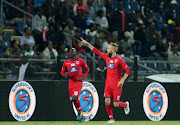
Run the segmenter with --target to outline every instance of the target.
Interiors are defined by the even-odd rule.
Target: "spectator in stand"
[[[149,27],[150,28],[147,28],[146,32],[145,32],[147,40],[148,39],[152,39],[155,34],[155,37],[158,33],[158,31],[157,31],[155,23],[151,23]]]
[[[107,34],[103,40],[102,38],[102,45],[101,43],[102,47],[102,52],[106,53],[107,49],[108,46],[111,41],[112,43],[112,35],[111,34]]]
[[[154,17],[154,12],[151,10],[148,15],[147,18],[144,19],[144,23],[146,27],[149,27],[153,22],[157,28],[157,22],[155,18]]]
[[[2,32],[1,35],[2,37],[0,41],[0,57],[3,58],[7,56],[8,54],[9,56],[9,54],[8,50],[10,46],[10,42],[7,40],[7,36],[6,32]]]
[[[47,12],[45,11],[49,9],[48,8],[54,9],[52,8],[54,8],[54,4],[53,0],[46,0],[41,7],[43,10],[43,12]],[[53,12],[54,14],[54,11]],[[45,15],[46,15],[46,14],[45,13]]]
[[[163,24],[161,28],[161,33],[160,31],[162,38],[162,39],[167,40],[167,38],[170,34],[168,30],[168,25],[167,24]]]
[[[72,18],[72,16],[70,17],[69,13],[70,15],[70,9],[67,4],[67,0],[62,0],[60,1],[60,5],[59,3],[58,6],[59,4],[58,9],[61,8],[63,9],[64,15],[66,18]],[[69,1],[71,0],[68,0]]]
[[[157,49],[156,47],[158,54],[159,52],[159,56],[162,57],[167,57],[168,53],[167,55],[168,45],[167,41],[163,41],[161,35],[157,34],[156,36],[157,42],[157,46],[156,44]]]
[[[120,44],[119,38],[118,31],[113,31],[112,33],[112,37],[111,42],[115,43]]]
[[[30,14],[34,15],[35,13],[36,6],[34,4],[33,6],[32,0],[27,0],[26,3],[26,8],[25,6],[26,12],[28,12]],[[32,19],[28,14],[26,18],[27,20],[27,25],[30,27],[32,27],[32,23],[31,25],[32,21]]]
[[[62,43],[59,48],[61,49],[58,49],[58,55],[59,55],[61,59],[68,59],[69,56],[68,49],[65,44]]]
[[[53,48],[53,44],[50,40],[47,44],[47,46],[43,52],[42,55],[43,55],[43,59],[47,59],[48,60],[53,59],[57,59],[58,54],[57,50]]]
[[[173,50],[169,52],[168,55],[168,60],[171,61],[175,61],[180,62],[180,52],[178,50],[178,46],[175,44],[172,49]],[[174,63],[170,64],[170,69],[174,71],[176,70],[180,70],[180,64],[179,63],[175,64],[177,63]]]
[[[13,59],[14,58],[20,59],[21,55],[21,51],[20,48],[16,48],[15,47],[14,52],[12,55]],[[21,63],[20,61],[16,61],[12,63],[14,64],[14,65],[18,67],[20,67]]]
[[[13,40],[11,44],[10,50],[10,54],[13,56],[16,55],[16,50],[21,48],[18,47],[18,44],[20,43],[15,40]]]
[[[125,54],[125,52],[130,51],[132,52],[132,45],[134,44],[134,40],[129,39],[131,38],[131,35],[129,31],[126,31],[124,34],[125,38],[120,41],[119,43],[120,49],[119,48],[120,54]]]
[[[96,14],[98,12],[96,11],[102,10],[104,12],[104,16],[106,16],[106,9],[105,4],[105,0],[100,0],[100,3],[96,4],[95,11]]]
[[[105,5],[107,11],[111,13],[113,13],[115,9],[113,8],[112,1],[114,0],[106,0]]]
[[[87,27],[90,26],[91,23],[94,23],[94,21],[89,18],[89,12],[88,11],[84,11],[83,16],[83,17],[85,21],[85,29],[89,28]]]
[[[75,26],[78,28],[83,29],[81,30],[85,30],[86,26],[86,24],[84,23],[86,23],[84,18],[83,15],[84,11],[83,13],[83,8],[81,7],[77,7],[77,15],[72,18],[73,21]]]
[[[59,31],[60,30],[65,28],[66,24],[67,18],[64,11],[63,12],[63,8],[59,8],[58,12],[55,17],[55,21],[58,26]]]
[[[34,51],[30,48],[30,43],[25,43],[24,46],[24,48],[21,52],[21,56],[35,57],[36,57],[36,55]]]
[[[37,31],[42,33],[42,32],[45,28],[46,26],[47,28],[47,20],[45,16],[41,14],[43,13],[43,12],[41,8],[38,8],[37,12],[33,20],[33,27],[32,25],[33,30]]]
[[[146,41],[146,42],[144,46],[145,50],[144,48],[142,55],[144,57],[154,57],[158,58],[159,56],[159,54],[157,50],[157,39],[156,35],[153,35],[152,39]]]
[[[45,4],[46,0],[33,0],[34,2],[34,6],[35,4],[38,8],[42,6],[44,2]]]
[[[99,35],[97,32],[96,28],[96,24],[92,23],[91,23],[88,29],[85,30],[86,40],[92,42],[90,43],[94,45],[95,39],[100,36]]]
[[[70,45],[72,42],[72,38],[75,34],[75,30],[78,29],[74,26],[74,22],[72,20],[69,20],[67,21],[67,25],[64,29],[64,33],[65,41],[68,46],[70,46]]]
[[[45,9],[45,14],[47,21],[48,25],[50,23],[55,23],[55,15],[52,8],[49,7],[49,9],[48,7],[46,11]]]
[[[94,5],[94,1],[92,0],[88,0],[87,3],[86,9],[89,13],[89,18],[93,20],[94,20],[95,16],[95,9],[93,3]]]
[[[145,3],[146,4],[142,6],[141,9],[141,13],[144,18],[146,18],[149,14],[149,13],[152,9],[152,3],[151,5],[150,1],[148,1]]]
[[[50,24],[49,25],[49,29],[47,33],[47,39],[48,41],[52,41],[54,48],[57,48],[60,44],[64,42],[64,34],[63,36],[62,31],[58,31],[57,26],[56,28],[56,24],[52,23]]]
[[[24,45],[27,44],[29,45],[31,50],[33,50],[35,46],[35,39],[34,39],[32,35],[31,37],[31,28],[30,27],[26,27],[24,30],[24,34],[25,33],[20,39],[20,48],[23,49],[24,49]]]
[[[104,61],[99,61],[98,67],[96,68],[95,75],[95,79],[98,80],[105,80],[106,78],[107,69],[105,65]]]
[[[121,38],[123,36],[123,32],[127,30],[126,29],[128,24],[128,18],[127,14],[123,11],[123,2],[119,2],[118,6],[118,10],[113,13],[112,18],[112,30],[114,31],[118,31],[118,32],[120,35]]]
[[[77,8],[80,7],[83,9],[84,12],[86,9],[86,8],[83,4],[83,0],[77,0],[77,3],[74,5],[73,10],[73,16],[76,16],[77,14]]]
[[[57,59],[58,54],[57,50],[53,48],[53,45],[51,41],[49,41],[47,45],[47,46],[42,53],[43,60],[44,59],[48,60],[53,59]],[[55,62],[52,62],[50,61],[46,63],[46,66],[47,64],[50,69],[50,71],[56,71],[56,66],[55,64],[54,66]]]
[[[95,41],[94,47],[95,47],[102,52],[101,39],[100,38],[96,38]]]
[[[76,29],[75,31],[75,35],[73,39],[72,38],[73,47],[76,48],[77,52],[77,53],[84,54],[85,54],[86,50],[85,50],[84,46],[82,46],[80,37],[82,37],[82,30],[80,29]]]
[[[43,9],[39,8],[38,7],[37,12],[33,19],[33,23],[32,28],[34,36],[35,42],[36,40],[37,47],[37,51],[38,51],[42,52],[44,48],[44,41],[46,38],[44,37],[43,39],[43,32],[47,27],[48,23],[47,25],[47,20],[45,16],[43,15],[42,14],[42,10]]]
[[[168,19],[169,20],[175,21],[177,16],[179,12],[178,8],[177,7],[177,1],[175,0],[171,0],[170,7],[168,8],[166,13],[165,14],[166,23],[168,23]]]
[[[109,27],[108,21],[106,17],[104,16],[104,12],[102,10],[98,10],[100,11],[97,11],[97,17],[95,18],[95,22],[96,24],[100,24],[101,28],[105,30],[107,30]]]

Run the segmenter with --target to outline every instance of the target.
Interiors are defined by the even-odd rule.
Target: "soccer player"
[[[124,82],[130,73],[130,69],[129,68],[122,58],[118,56],[117,55],[116,53],[118,49],[118,45],[115,43],[110,43],[108,46],[107,50],[107,54],[105,53],[103,53],[98,50],[88,42],[81,38],[82,42],[82,44],[87,46],[88,47],[96,54],[106,61],[107,71],[107,75],[104,92],[105,101],[105,105],[107,113],[110,119],[107,123],[115,123],[114,117],[113,116],[113,112],[111,104],[111,99],[113,99],[113,103],[114,107],[123,107],[125,112],[125,114],[129,114],[130,110],[129,106],[129,102],[127,100],[125,103],[120,101],[120,99],[122,92]],[[121,74],[122,68],[126,71],[125,72],[123,78]]]
[[[61,75],[66,78],[69,78],[69,92],[70,100],[73,101],[74,104],[78,112],[77,118],[75,119],[79,120],[79,124],[80,123],[84,122],[85,118],[83,115],[83,112],[80,105],[80,101],[78,100],[79,94],[80,96],[82,86],[83,84],[83,80],[87,75],[89,71],[89,68],[85,61],[83,59],[79,58],[76,57],[76,53],[77,53],[75,48],[71,48],[69,52],[69,56],[70,58],[64,61],[63,66],[61,71]],[[85,70],[84,74],[82,76],[82,68],[86,69]],[[69,72],[66,72],[67,71]]]

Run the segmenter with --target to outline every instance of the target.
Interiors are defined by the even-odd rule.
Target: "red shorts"
[[[123,89],[122,86],[118,86],[117,88],[117,85],[113,86],[106,84],[105,87],[104,92],[104,96],[105,98],[109,98],[113,99],[114,102],[119,102],[120,100],[120,99],[122,92]]]
[[[71,80],[69,80],[69,92],[70,100],[72,100],[72,97],[79,97],[79,95],[80,95],[83,83],[84,82],[77,82],[79,81],[75,82]]]

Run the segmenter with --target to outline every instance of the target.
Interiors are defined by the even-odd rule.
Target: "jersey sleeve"
[[[120,59],[120,66],[125,70],[125,74],[129,74],[128,75],[130,74],[130,69],[123,59],[120,58],[119,61]]]
[[[103,59],[105,60],[106,58],[106,54],[101,52],[97,49],[94,47],[92,51]]]
[[[67,69],[66,64],[65,66],[65,62],[64,61],[63,66],[61,71],[61,75],[64,77],[65,73]]]
[[[85,70],[84,74],[81,76],[84,80],[87,75],[89,71],[89,67],[88,66],[84,60],[81,60],[82,64],[82,66]]]

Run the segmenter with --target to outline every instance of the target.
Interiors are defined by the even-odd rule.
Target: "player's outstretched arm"
[[[106,58],[106,54],[101,52],[93,46],[88,42],[82,38],[80,39],[82,40],[81,44],[86,46],[90,48],[92,52],[93,52],[99,56],[104,59]]]
[[[81,44],[86,46],[90,48],[91,50],[91,52],[94,48],[94,46],[93,46],[88,42],[82,38],[81,37],[82,42],[81,40]]]

